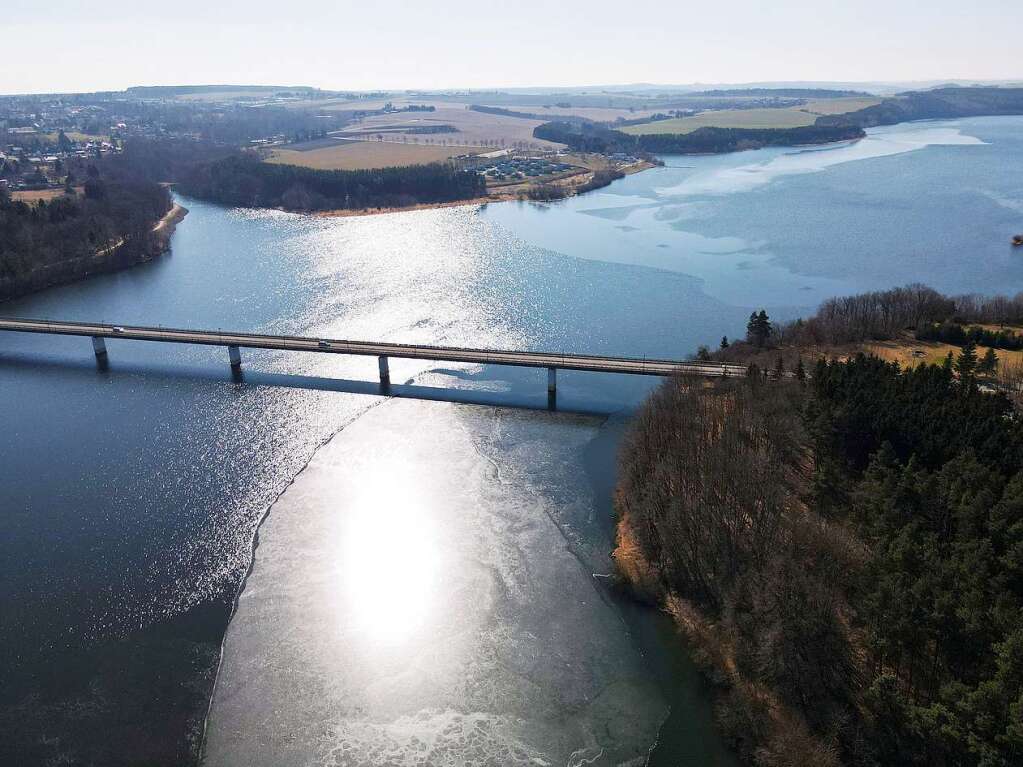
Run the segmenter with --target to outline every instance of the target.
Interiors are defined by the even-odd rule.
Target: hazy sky
[[[1023,0],[639,0],[519,0],[515,3],[364,1],[360,2],[200,0],[142,1],[3,0],[0,93],[120,89],[128,85],[214,83],[308,85],[334,89],[421,88],[796,80],[841,81],[1023,78],[1023,58],[1018,43],[1023,26]]]

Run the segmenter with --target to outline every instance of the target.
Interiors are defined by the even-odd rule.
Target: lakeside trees
[[[161,247],[153,226],[171,207],[170,195],[166,188],[142,179],[115,163],[89,164],[85,167],[74,166],[69,172],[87,179],[81,196],[72,191],[54,199],[31,204],[12,200],[8,194],[0,194],[0,299],[77,278],[96,271],[130,265],[153,255]]]
[[[237,154],[221,160],[196,167],[182,181],[180,187],[186,194],[226,204],[254,207],[282,207],[289,210],[305,211],[409,206],[419,203],[443,202],[472,199],[485,195],[487,182],[477,173],[457,170],[449,164],[435,164],[365,170],[327,171],[287,165],[264,163],[253,157]]]
[[[1004,395],[981,392],[974,376],[992,361],[966,349],[954,364],[906,369],[870,356],[817,364],[811,372],[775,383],[758,376],[708,387],[685,379],[669,380],[648,400],[622,447],[616,505],[621,536],[633,542],[649,566],[642,585],[673,612],[699,655],[724,685],[718,718],[744,760],[759,765],[957,765],[1001,767],[1023,763],[1023,426]],[[854,309],[884,306],[902,318],[946,307],[944,298],[918,287],[891,295],[835,304],[839,328],[876,326]],[[643,569],[620,560],[625,573]]]
[[[991,297],[971,295],[946,296],[922,284],[912,284],[891,289],[829,299],[823,302],[813,316],[791,322],[774,324],[771,337],[772,342],[784,345],[829,345],[893,339],[910,330],[918,340],[937,341],[958,345],[971,341],[977,345],[1012,350],[1023,349],[1023,335],[1007,328],[993,329],[982,325],[1001,324],[1023,324],[1023,293],[1012,297],[998,296]]]
[[[985,445],[992,432],[1018,446],[1018,430],[1003,419],[1005,402],[960,386],[938,367],[911,376],[877,360],[861,359],[817,367],[809,396],[809,436],[802,430],[798,387],[747,384],[709,394],[699,387],[673,381],[640,419],[640,436],[626,446],[619,505],[668,588],[694,602],[724,632],[714,639],[730,646],[737,676],[727,695],[722,718],[747,758],[785,764],[1013,764],[1023,745],[1011,730],[1019,680],[1006,655],[1020,629],[1018,565],[1003,558],[1020,544],[1020,511],[1003,500],[1008,481],[998,470],[1006,451]],[[806,516],[799,493],[800,444],[812,443],[817,464],[810,501],[816,516]],[[794,729],[797,737],[785,737],[749,690],[763,688],[785,706],[784,727]],[[906,412],[904,400],[920,407],[919,419],[893,423],[892,415]],[[857,531],[859,542],[843,537],[846,525]],[[848,615],[857,618],[856,632],[844,626]],[[940,424],[950,412],[964,415]]]
[[[791,128],[757,129],[703,127],[686,134],[649,134],[633,135],[610,129],[596,123],[555,121],[538,126],[532,131],[535,138],[566,144],[575,151],[606,153],[622,152],[627,153],[670,154],[717,153],[773,146],[790,146],[823,143],[861,138],[865,135],[861,127],[850,125],[814,125]]]
[[[817,125],[847,124],[852,123],[865,127],[894,124],[911,120],[938,119],[988,115],[1014,115],[1023,114],[1023,88],[970,86],[962,87],[953,86],[925,91],[909,91],[885,99],[879,104],[846,114],[820,117]]]

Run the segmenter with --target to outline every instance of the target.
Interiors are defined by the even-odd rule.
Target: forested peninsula
[[[590,122],[551,122],[536,127],[533,132],[536,138],[565,144],[575,151],[604,153],[689,154],[721,153],[774,146],[790,146],[827,143],[861,138],[866,135],[862,127],[850,124],[817,125],[789,128],[756,129],[704,127],[685,134],[653,134],[631,135]]]
[[[852,140],[865,136],[864,128],[925,119],[952,119],[962,117],[1023,114],[1023,88],[971,86],[939,88],[927,91],[912,91],[881,99],[880,103],[847,113],[818,116],[812,125],[787,128],[742,128],[702,127],[687,133],[657,133],[630,135],[608,125],[581,118],[567,117],[538,126],[533,131],[534,137],[565,144],[576,151],[639,154],[694,154],[721,153],[774,146],[795,146]]]
[[[265,163],[254,157],[238,153],[218,161],[197,166],[184,176],[179,185],[182,192],[188,195],[225,204],[252,207],[276,207],[297,211],[353,210],[408,207],[424,203],[442,203],[480,198],[486,195],[486,180],[477,173],[457,170],[454,166],[444,163],[365,170],[319,170],[290,165]]]
[[[129,267],[165,252],[175,216],[171,214],[173,203],[166,187],[140,177],[120,161],[103,162],[82,162],[69,170],[70,179],[63,194],[52,199],[29,203],[13,200],[5,188],[0,188],[0,301],[95,274]]]
[[[929,119],[949,119],[978,116],[1023,115],[1023,88],[973,86],[940,88],[927,91],[911,91],[885,99],[879,104],[846,114],[819,117],[815,123],[819,126],[851,124],[866,127],[895,124],[907,121]]]
[[[863,353],[834,354],[841,345],[940,327],[1023,323],[1023,299],[949,298],[919,286],[828,301],[814,318],[778,327],[762,312],[751,316],[747,341],[722,343],[718,359],[777,360],[766,374],[763,363],[751,362],[749,378],[712,385],[680,377],[666,382],[641,409],[621,451],[617,496],[619,573],[634,591],[671,612],[692,651],[718,686],[718,723],[745,763],[762,766],[919,765],[1006,767],[1023,763],[1023,425],[1014,402],[1020,387],[993,374],[999,360],[992,352],[979,359],[967,330],[959,354],[910,368]]]

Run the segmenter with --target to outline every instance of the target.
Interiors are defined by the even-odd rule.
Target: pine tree
[[[955,366],[960,378],[964,380],[970,378],[976,370],[977,366],[977,357],[975,344],[972,340],[968,339],[964,344]]]
[[[775,368],[775,377],[780,380],[784,374],[784,362],[782,356],[778,356]]]
[[[953,368],[953,352],[949,351],[947,355],[944,359],[942,363],[942,368],[947,371],[951,371]]]
[[[751,313],[749,321],[747,325],[747,340],[751,343],[758,347],[762,347],[767,343],[772,331],[771,323],[765,310],[761,309],[759,313],[755,312]]]
[[[803,363],[801,357],[800,357],[797,362],[795,370],[795,376],[798,381],[802,382],[806,380],[806,371]]]
[[[997,355],[992,347],[988,347],[984,355],[981,359],[978,365],[978,372],[989,374],[993,374],[997,369],[998,363],[999,361]]]
[[[701,361],[708,361],[711,359],[708,347],[704,345],[698,347],[697,355],[697,359]]]
[[[727,336],[723,336],[720,343],[720,347],[721,349],[725,349],[729,347],[730,345]]]

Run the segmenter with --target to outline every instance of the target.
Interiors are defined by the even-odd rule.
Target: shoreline
[[[369,216],[425,210],[475,206],[482,206],[487,204],[514,201],[530,201],[520,196],[529,185],[522,184],[505,191],[497,191],[484,197],[429,203],[419,203],[407,206],[353,209],[336,209],[311,212],[310,215],[322,218],[343,218]],[[626,176],[661,166],[648,161],[643,161],[618,169]],[[582,183],[592,177],[593,171],[573,175],[570,180],[582,179]],[[565,198],[576,196],[576,194],[570,194]],[[570,188],[580,184],[569,184]],[[298,213],[302,211],[288,211]],[[544,202],[535,200],[532,202]]]
[[[157,223],[153,228],[153,232],[158,232],[167,228],[172,233],[176,225],[185,218],[189,210],[175,201],[170,209]]]
[[[369,216],[425,210],[476,206],[480,206],[495,202],[502,202],[517,199],[517,196],[507,195],[492,196],[431,203],[419,203],[409,206],[405,206],[353,209],[337,209],[312,212],[308,214],[320,218],[344,218]],[[287,211],[290,212],[301,213],[301,211]]]
[[[148,248],[137,257],[126,262],[118,258],[118,252],[124,243],[123,239],[94,253],[90,256],[48,264],[20,277],[6,282],[0,282],[0,303],[16,299],[51,288],[73,283],[96,275],[125,270],[151,261],[167,252],[170,246],[170,239],[176,227],[187,215],[188,209],[176,202],[153,227],[151,232],[154,236],[153,248]]]

